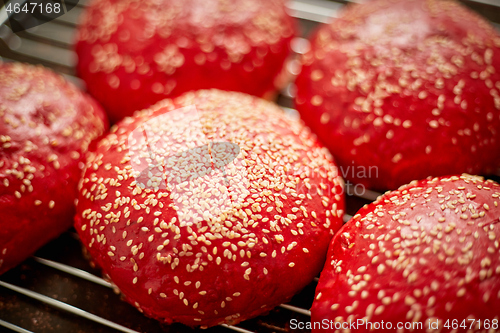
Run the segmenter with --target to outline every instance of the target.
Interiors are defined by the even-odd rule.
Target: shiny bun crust
[[[455,1],[423,0],[374,0],[361,5],[349,6],[340,17],[328,25],[324,25],[313,35],[311,51],[303,57],[303,69],[297,80],[297,108],[306,122],[331,151],[348,179],[378,189],[392,189],[416,179],[466,172],[473,174],[493,174],[500,166],[500,85],[500,36],[490,24]]]
[[[67,229],[72,225],[78,184],[84,164],[86,152],[90,143],[105,131],[107,124],[103,110],[94,100],[51,71],[42,67],[16,63],[0,63],[0,256],[0,274],[15,266],[31,255],[35,250]]]
[[[84,15],[79,28],[76,49],[79,59],[77,67],[80,76],[86,81],[89,92],[104,106],[112,121],[118,120],[167,97],[174,97],[191,90],[213,88],[243,92],[265,98],[273,97],[285,78],[282,72],[284,62],[289,53],[289,45],[295,30],[293,19],[286,13],[283,0],[220,1],[216,0],[164,0],[160,1],[146,0],[93,0]]]
[[[112,129],[111,133],[101,141],[89,162],[80,189],[76,226],[82,241],[95,261],[125,295],[126,300],[149,316],[167,323],[180,322],[190,326],[211,326],[223,323],[233,324],[266,312],[290,298],[310,282],[322,267],[330,239],[342,224],[343,206],[342,183],[328,153],[299,121],[289,119],[275,104],[241,93],[210,90],[186,94],[174,100],[164,100],[133,118],[126,118]]]
[[[373,203],[363,208],[347,223],[336,234],[330,246],[325,267],[321,275],[316,291],[316,296],[312,309],[312,321],[354,322],[363,319],[365,323],[392,323],[392,330],[385,327],[387,331],[396,331],[397,323],[423,322],[420,331],[427,331],[430,321],[438,332],[452,332],[452,320],[456,318],[459,326],[465,318],[468,328],[473,322],[466,319],[476,319],[471,332],[488,331],[482,326],[478,329],[477,322],[492,324],[494,319],[499,320],[498,313],[500,306],[500,268],[498,224],[500,220],[500,186],[497,182],[463,174],[465,175],[429,179],[404,185],[396,191],[386,193]],[[361,325],[355,331],[369,332],[370,326]],[[321,332],[334,332],[335,328]],[[449,328],[444,327],[449,318]],[[439,319],[439,329],[435,325]]]

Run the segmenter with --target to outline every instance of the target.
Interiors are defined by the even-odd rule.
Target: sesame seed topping
[[[136,288],[145,288],[155,299],[164,298],[160,293],[178,296],[184,305],[206,314],[196,314],[205,322],[210,315],[217,317],[199,297],[207,295],[211,299],[220,293],[222,298],[215,300],[226,310],[218,312],[225,317],[233,299],[245,293],[244,286],[228,288],[229,294],[201,287],[202,281],[199,276],[229,269],[237,271],[241,280],[259,286],[266,281],[261,277],[277,271],[273,262],[285,264],[308,274],[303,261],[295,260],[297,253],[311,253],[310,263],[320,260],[319,246],[304,247],[304,241],[312,235],[328,235],[341,226],[341,180],[325,149],[318,148],[307,128],[267,109],[273,105],[251,98],[256,104],[226,113],[220,105],[233,105],[241,94],[222,104],[220,99],[228,93],[202,91],[185,95],[183,102],[191,106],[196,98],[210,100],[198,106],[197,120],[188,112],[183,114],[173,109],[172,101],[167,100],[156,107],[168,110],[164,120],[152,118],[130,118],[114,127],[113,131],[99,143],[98,151],[90,157],[82,183],[79,201],[86,209],[78,212],[79,223],[88,227],[80,235],[93,250],[107,243],[106,251],[121,259],[115,263],[118,268],[132,270],[133,285],[143,278]],[[219,169],[213,167],[218,161],[217,154],[227,154],[228,162]],[[162,275],[162,286],[149,285],[156,271]],[[121,290],[122,278],[111,269],[110,276]],[[134,136],[123,129],[140,125],[141,132]],[[147,269],[153,264],[149,255],[154,259],[155,270]],[[117,155],[125,162],[114,162]],[[269,121],[260,121],[265,114]],[[117,154],[111,159],[109,151]]]

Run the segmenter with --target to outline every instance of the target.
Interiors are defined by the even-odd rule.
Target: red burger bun
[[[77,195],[77,186],[84,164],[86,152],[90,143],[104,132],[107,126],[107,121],[103,110],[93,99],[80,91],[62,77],[45,68],[18,63],[0,63],[0,245],[0,274],[22,262],[44,244],[57,236],[72,225],[74,213],[74,201]]]
[[[312,322],[332,321],[330,328],[320,332],[335,332],[335,322],[355,322],[360,319],[369,324],[357,327],[356,332],[370,332],[370,323],[386,331],[396,330],[398,323],[420,323],[421,327],[413,326],[416,331],[452,332],[454,328],[465,332],[464,326],[454,326],[452,320],[471,328],[470,332],[498,331],[498,311],[500,307],[500,278],[499,233],[496,227],[500,221],[500,185],[494,181],[464,174],[460,176],[452,176],[416,181],[381,196],[374,202],[364,207],[340,229],[333,239],[328,252],[326,265],[321,274],[312,308]],[[402,327],[401,332],[410,332],[410,326]],[[386,323],[384,327],[380,326],[382,320]],[[492,326],[495,319],[497,327]]]
[[[466,172],[472,174],[493,174],[500,166],[500,69],[500,35],[489,23],[455,1],[423,0],[374,0],[361,5],[351,5],[331,24],[321,26],[311,38],[311,49],[302,59],[302,71],[296,81],[297,89],[296,106],[306,124],[311,127],[325,145],[329,148],[346,178],[374,189],[392,189],[416,179]]]
[[[174,100],[166,99],[130,118],[126,118],[113,127],[110,134],[100,141],[88,162],[80,188],[75,227],[93,260],[123,293],[127,301],[149,316],[166,323],[179,322],[191,326],[207,327],[223,323],[232,324],[265,313],[290,298],[309,283],[322,267],[330,239],[342,224],[343,207],[342,182],[327,150],[321,147],[306,127],[296,120],[289,119],[276,105],[246,94],[213,90],[203,90],[185,94]]]
[[[238,91],[270,99],[284,83],[283,65],[290,51],[290,43],[295,31],[294,21],[286,12],[283,0],[218,1],[214,0],[165,0],[159,1],[99,0],[92,1],[83,16],[77,35],[76,51],[78,55],[77,72],[87,84],[89,92],[104,106],[113,122],[118,120],[167,97],[174,97],[191,90],[213,88]]]

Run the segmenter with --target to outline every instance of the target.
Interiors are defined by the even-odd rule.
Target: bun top
[[[76,49],[79,56],[78,72],[87,83],[89,91],[103,104],[113,120],[118,120],[167,97],[174,97],[191,90],[212,88],[239,91],[262,97],[273,95],[284,78],[279,75],[290,50],[289,44],[295,32],[294,22],[286,12],[283,0],[220,1],[216,0],[140,0],[101,0],[91,2],[79,27]]]
[[[396,327],[397,322],[412,321],[424,323],[424,327],[429,327],[426,321],[440,319],[440,328],[450,318],[470,318],[490,320],[497,317],[500,304],[500,278],[499,235],[496,227],[500,221],[500,185],[496,182],[464,174],[464,175],[429,179],[404,185],[396,191],[388,192],[360,210],[353,218],[341,228],[332,241],[325,266],[316,291],[316,300],[311,310],[313,321],[338,318],[343,321],[350,317],[353,321],[363,318],[368,322],[390,321]]]
[[[379,189],[395,188],[412,180],[455,173],[493,173],[500,165],[500,155],[489,153],[500,149],[500,83],[500,36],[488,22],[456,2],[432,0],[374,0],[361,5],[349,6],[340,17],[328,25],[324,25],[312,36],[312,49],[303,58],[304,68],[298,79],[297,107],[305,121],[326,144],[342,167],[355,165],[365,168],[376,166],[379,172],[378,177],[361,179],[348,173],[348,179]],[[336,144],[340,140],[346,144]]]
[[[84,16],[78,33],[80,41],[97,42],[108,42],[119,41],[126,51],[133,53],[146,49],[153,44],[157,38],[164,38],[174,37],[179,41],[177,47],[184,48],[190,48],[193,43],[207,47],[221,46],[225,48],[230,57],[239,58],[246,54],[251,47],[274,44],[284,37],[290,37],[294,31],[290,21],[290,17],[285,13],[284,0],[252,0],[243,2],[236,0],[220,1],[208,0],[162,0],[158,1],[128,0],[92,1],[88,14]],[[138,45],[138,40],[147,44]],[[194,36],[199,36],[199,40],[194,40]]]
[[[190,325],[212,326],[221,323],[235,323],[265,312],[289,298],[308,283],[321,268],[329,241],[342,222],[343,207],[342,186],[337,170],[326,151],[300,122],[290,119],[275,105],[244,94],[210,90],[186,94],[175,100],[165,100],[131,118],[124,118],[99,144],[88,164],[80,189],[76,227],[94,259],[113,280],[130,302],[150,316],[168,322],[177,321]]]
[[[0,174],[4,180],[4,186],[0,186],[0,195],[10,194],[15,201],[26,195],[34,206],[41,196],[47,196],[45,187],[34,189],[31,183],[42,181],[47,174],[60,173],[56,178],[68,178],[68,173],[72,174],[84,157],[90,142],[102,134],[107,123],[103,111],[97,103],[59,75],[40,66],[34,66],[18,63],[0,63],[0,149],[2,153],[0,163]]]
[[[77,186],[84,164],[86,152],[91,142],[103,134],[108,125],[104,112],[97,103],[59,75],[43,67],[17,63],[0,63],[0,215],[2,219],[0,223],[0,273],[18,264],[44,243],[71,225]],[[43,230],[44,236],[37,235],[38,230]]]
[[[22,155],[26,157],[30,155],[48,156],[53,152],[60,154],[59,158],[70,160],[74,156],[86,150],[90,142],[104,132],[106,123],[106,118],[100,106],[92,99],[66,80],[61,76],[41,66],[35,66],[19,63],[0,63],[0,133],[2,133],[2,147],[6,155]]]

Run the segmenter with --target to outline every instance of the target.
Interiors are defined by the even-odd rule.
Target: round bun
[[[300,122],[288,118],[276,105],[243,93],[203,90],[184,95],[174,100],[167,99],[131,118],[126,118],[111,129],[111,133],[101,141],[88,163],[80,189],[76,225],[82,241],[95,261],[119,288],[129,302],[149,316],[167,323],[180,322],[190,326],[207,327],[223,323],[232,324],[265,313],[290,298],[310,282],[322,268],[331,237],[342,225],[343,205],[342,182],[329,154]]]
[[[290,42],[294,34],[294,21],[285,11],[284,0],[251,0],[247,1],[185,0],[140,1],[136,0],[95,0],[89,6],[80,25],[76,47],[79,59],[77,68],[80,76],[86,81],[89,92],[104,106],[113,122],[167,97],[174,97],[191,90],[212,88],[239,91],[261,97],[271,98],[282,84],[285,76],[282,72],[283,65],[290,51]]]
[[[319,28],[312,38],[312,50],[303,57],[303,69],[297,80],[297,108],[304,120],[331,151],[347,179],[377,189],[394,189],[415,179],[466,172],[473,174],[493,174],[500,165],[500,112],[500,36],[486,21],[456,2],[435,0],[374,0],[362,5],[352,5],[335,21]]]
[[[58,75],[47,69],[19,63],[0,63],[0,217],[0,274],[15,266],[35,252],[38,248],[57,236],[72,225],[74,213],[74,201],[77,195],[77,185],[80,178],[85,159],[85,154],[91,141],[102,135],[108,125],[104,112],[96,102]]]
[[[466,320],[466,326],[476,325],[480,319],[482,325],[497,319],[500,306],[500,277],[499,236],[497,228],[500,216],[500,185],[496,182],[465,174],[461,176],[443,177],[414,182],[379,197],[377,201],[361,209],[335,236],[330,246],[325,267],[321,274],[312,308],[312,322],[333,321],[330,332],[335,331],[335,323],[363,321],[369,325],[359,324],[355,332],[370,332],[370,323],[383,331],[396,331],[398,323],[422,323],[419,330],[415,325],[415,331],[424,332],[430,327],[440,332],[452,332],[453,319],[458,320],[458,325],[463,325],[462,320]],[[486,325],[472,332],[488,331]],[[408,327],[400,327],[406,332],[410,331]],[[474,323],[466,319],[476,319]],[[383,319],[385,327],[380,326]],[[439,330],[436,324],[439,319]]]

